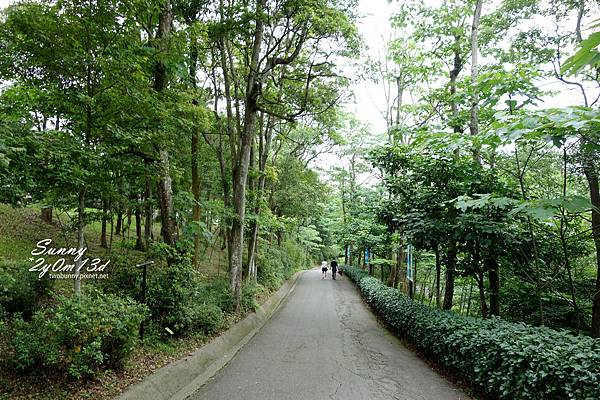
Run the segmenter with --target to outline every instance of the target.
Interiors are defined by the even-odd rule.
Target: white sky
[[[389,19],[396,11],[398,7],[397,3],[386,0],[359,0],[358,12],[362,17],[358,25],[359,31],[363,37],[367,48],[367,52],[377,58],[379,53],[383,54],[384,48],[383,43],[390,38],[391,32],[391,27]],[[348,111],[352,111],[358,118],[364,122],[369,123],[375,132],[384,132],[387,128],[386,122],[379,111],[386,109],[386,104],[384,90],[382,85],[371,82],[356,82],[353,88],[356,100],[354,107],[350,106]]]

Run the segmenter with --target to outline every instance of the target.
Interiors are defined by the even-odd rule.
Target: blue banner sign
[[[406,264],[406,269],[407,267],[406,273],[407,279],[412,282],[414,282],[413,265],[413,247],[410,243],[407,247]]]

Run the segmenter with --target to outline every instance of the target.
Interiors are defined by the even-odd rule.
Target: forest
[[[594,0],[464,0],[387,2],[391,32],[377,52],[366,44],[357,0],[23,0],[4,5],[0,17],[0,392],[10,398],[86,398],[99,394],[108,399],[155,369],[205,343],[253,311],[296,272],[336,258],[376,313],[425,355],[473,387],[473,397],[597,399],[600,372],[600,4]],[[382,92],[377,115],[386,129],[375,128],[357,102],[356,86],[365,83]],[[472,356],[477,348],[492,353],[488,365]],[[450,334],[460,326],[468,327],[462,338]],[[487,328],[496,344],[480,339]],[[438,334],[445,341],[422,341]],[[562,380],[579,373],[578,382]],[[534,348],[548,356],[536,359]]]

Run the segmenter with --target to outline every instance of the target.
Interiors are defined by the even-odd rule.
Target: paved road
[[[329,278],[321,281],[320,270],[310,270],[300,277],[294,290],[279,310],[235,357],[230,363],[189,399],[203,400],[324,400],[328,399],[359,400],[399,399],[404,400],[444,400],[469,399],[463,393],[434,372],[430,368],[383,328],[363,303],[355,286],[345,277],[334,281]]]

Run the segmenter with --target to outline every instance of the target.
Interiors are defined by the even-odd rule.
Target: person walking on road
[[[332,279],[335,280],[336,280],[336,276],[338,264],[336,260],[334,258],[330,263],[331,268],[332,272]]]
[[[328,268],[328,264],[326,260],[323,260],[321,265],[322,275],[322,280],[325,279],[327,272]]]

